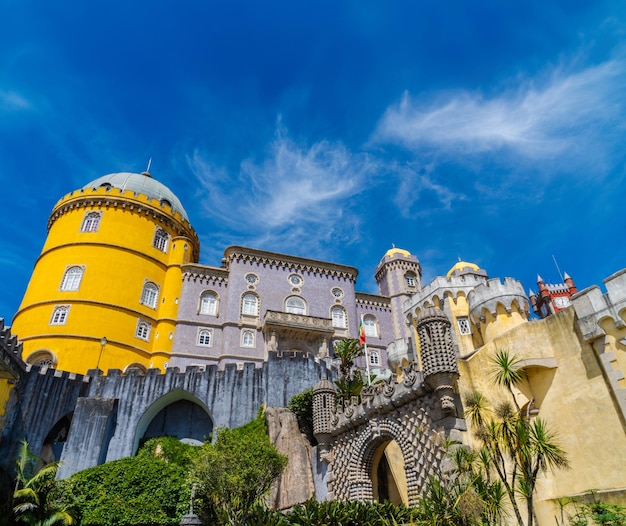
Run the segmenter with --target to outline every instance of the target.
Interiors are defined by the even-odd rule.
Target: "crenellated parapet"
[[[487,281],[473,289],[468,295],[468,300],[470,308],[470,314],[475,324],[485,320],[485,313],[488,313],[495,318],[498,314],[498,308],[502,306],[509,314],[514,311],[521,313],[527,319],[529,312],[529,302],[524,290],[522,283],[512,278],[506,277],[503,282],[496,278]]]
[[[9,377],[13,380],[18,380],[25,372],[25,366],[20,358],[22,350],[22,344],[18,340],[16,336],[11,334],[10,328],[5,326],[4,318],[0,318],[0,378]]]
[[[183,277],[183,281],[203,284],[205,285],[228,284],[229,273],[226,269],[218,267],[207,266],[196,264],[186,264],[181,267]]]
[[[456,301],[457,297],[460,295],[467,297],[469,293],[477,287],[487,282],[487,277],[479,274],[466,274],[464,275],[453,275],[448,278],[440,276],[435,278],[426,286],[420,291],[407,300],[404,305],[404,311],[409,312],[413,315],[419,315],[423,309],[432,306],[443,307],[444,298],[449,297]]]

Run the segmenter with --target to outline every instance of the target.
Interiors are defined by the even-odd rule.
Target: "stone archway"
[[[180,439],[190,439],[194,441],[201,442],[208,440],[213,429],[213,422],[208,409],[200,400],[187,391],[179,390],[174,390],[159,398],[147,409],[139,420],[136,428],[133,453],[137,452],[141,439],[162,436],[174,436]]]

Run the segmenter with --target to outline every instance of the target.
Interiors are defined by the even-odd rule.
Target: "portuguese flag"
[[[366,336],[363,322],[363,318],[362,314],[360,318],[359,329],[359,344],[363,346],[366,342]]]

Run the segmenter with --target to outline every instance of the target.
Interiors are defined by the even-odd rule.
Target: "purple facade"
[[[169,366],[183,369],[190,365],[203,366],[215,364],[222,368],[230,362],[242,367],[245,362],[252,362],[260,367],[271,350],[280,353],[306,352],[319,359],[332,358],[333,343],[340,338],[358,338],[359,324],[362,315],[366,326],[370,368],[383,372],[387,366],[387,346],[401,338],[406,338],[393,307],[408,291],[400,286],[406,269],[384,269],[389,259],[395,266],[398,255],[384,257],[376,272],[380,290],[393,292],[389,297],[355,292],[358,270],[353,267],[235,246],[226,248],[221,268],[194,264],[183,265],[183,283],[172,355]],[[411,256],[403,259],[414,268],[417,258]]]

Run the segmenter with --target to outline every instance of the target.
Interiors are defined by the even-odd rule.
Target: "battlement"
[[[467,274],[463,275],[452,275],[449,279],[443,276],[439,276],[433,279],[430,284],[424,287],[403,304],[404,312],[408,311],[415,312],[416,309],[422,309],[427,301],[431,306],[436,304],[435,299],[436,297],[441,304],[445,296],[449,295],[455,300],[460,292],[467,296],[473,290],[487,281],[487,277],[474,274]]]
[[[468,300],[470,308],[470,314],[475,324],[484,320],[483,311],[486,310],[494,316],[496,315],[498,305],[502,305],[509,313],[514,309],[524,313],[527,318],[529,311],[529,301],[525,293],[522,283],[510,277],[505,277],[503,282],[498,278],[490,279],[478,286],[468,294]]]
[[[571,300],[579,320],[578,324],[586,341],[591,341],[605,334],[599,324],[602,319],[611,318],[618,328],[626,327],[626,269],[622,269],[603,280],[607,291],[604,295],[596,284],[573,295]]]
[[[0,318],[0,372],[9,375],[12,379],[17,380],[26,372],[26,368],[20,358],[22,349],[22,344],[18,340],[16,336],[11,334],[10,328],[5,326],[4,318]]]

